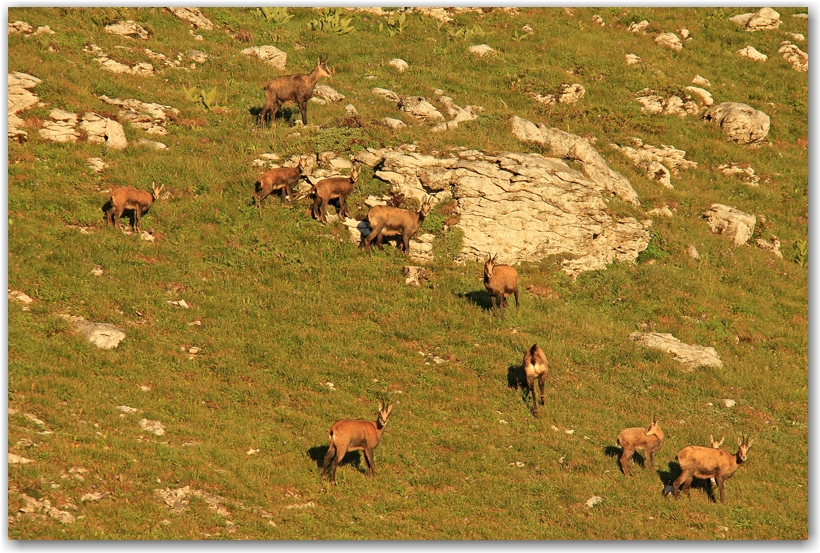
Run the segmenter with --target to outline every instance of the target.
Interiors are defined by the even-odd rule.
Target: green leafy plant
[[[454,30],[448,30],[447,32],[450,37],[454,39],[468,40],[473,37],[479,38],[485,36],[485,32],[479,25],[475,25],[471,28],[462,28]]]
[[[283,24],[294,16],[287,13],[287,8],[283,7],[277,7],[271,8],[265,7],[261,7],[256,9],[268,22],[272,22],[278,25]]]
[[[808,259],[808,240],[801,240],[794,243],[793,248],[793,258],[795,262],[802,267],[807,263]]]
[[[188,100],[194,102],[201,102],[205,108],[209,110],[215,107],[217,107],[216,100],[217,87],[215,86],[208,91],[200,89],[195,86],[188,88],[183,85],[183,90]]]
[[[406,13],[401,13],[398,15],[391,14],[386,18],[387,27],[385,27],[383,22],[379,22],[379,32],[387,31],[385,32],[391,38],[397,34],[402,34],[406,26]]]
[[[325,8],[320,18],[312,20],[308,23],[308,28],[312,30],[323,32],[341,34],[348,34],[357,31],[351,24],[352,18],[342,18],[342,8]]]
[[[526,33],[520,33],[520,35],[518,31],[515,31],[513,37],[512,37],[515,42],[520,42],[526,39],[529,35]]]

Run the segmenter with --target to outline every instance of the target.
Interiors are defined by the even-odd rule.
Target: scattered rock
[[[529,24],[525,24],[522,28],[522,29],[525,33],[529,35],[533,35],[534,34],[534,30]]]
[[[697,87],[693,86],[687,86],[686,90],[698,96],[702,104],[709,106],[713,105],[714,101],[710,92],[702,88]]]
[[[781,54],[786,61],[792,64],[793,69],[799,72],[808,72],[808,54],[800,50],[796,45],[790,44],[785,44],[779,48],[778,53]]]
[[[630,53],[625,55],[627,65],[631,65],[643,62],[642,58],[636,55]]]
[[[244,49],[240,53],[248,56],[257,57],[268,64],[278,69],[283,70],[285,69],[287,60],[287,54],[274,46],[266,45],[264,46],[256,46]]]
[[[167,303],[174,306],[181,307],[186,309],[190,306],[186,303],[184,299],[182,300],[167,300]]]
[[[166,8],[176,17],[190,23],[197,29],[212,30],[213,26],[212,22],[205,17],[199,8],[189,7],[177,7],[175,8]]]
[[[769,57],[756,50],[753,46],[747,46],[735,52],[742,57],[745,57],[754,61],[766,61]]]
[[[716,122],[728,136],[732,140],[741,144],[751,144],[763,142],[769,132],[770,124],[770,119],[768,115],[745,104],[733,102],[724,102],[715,106],[704,114],[704,119]]]
[[[103,499],[104,495],[99,492],[90,492],[92,493],[87,493],[83,495],[80,499],[81,502],[90,501],[98,501]]]
[[[345,99],[345,96],[338,92],[330,86],[322,84],[317,84],[314,89],[314,99],[320,99],[328,103],[341,102]]]
[[[192,49],[187,51],[187,57],[194,62],[202,64],[207,60],[208,56],[206,53],[201,51]]]
[[[42,128],[38,130],[39,134],[46,140],[62,143],[69,142],[75,142],[79,136],[75,128],[77,121],[77,115],[60,109],[56,109],[51,111],[49,115],[53,121],[45,121]]]
[[[316,503],[312,502],[306,502],[308,503],[301,504],[297,504],[289,505],[284,508],[288,509],[297,509],[314,508]]]
[[[33,460],[26,458],[20,456],[10,452],[8,452],[8,464],[26,464],[34,462]]]
[[[345,110],[350,116],[354,116],[358,115],[358,114],[357,110],[353,104],[348,104],[345,106]]]
[[[649,332],[633,332],[628,336],[634,341],[645,347],[657,349],[672,354],[674,358],[686,367],[690,369],[706,366],[722,367],[723,363],[719,358],[714,348],[685,344],[667,333]]]
[[[649,215],[661,216],[666,217],[673,217],[673,213],[665,203],[662,207],[656,208],[649,211],[646,213]]]
[[[469,47],[468,52],[478,55],[479,57],[483,57],[489,54],[493,54],[497,51],[485,44],[476,45]]]
[[[371,90],[371,93],[375,95],[380,96],[392,102],[398,103],[400,101],[400,97],[395,93],[389,90],[381,88],[376,87]]]
[[[591,508],[596,505],[602,502],[603,500],[601,497],[596,495],[589,498],[586,502],[586,507]]]
[[[126,338],[125,331],[113,325],[106,323],[96,323],[85,320],[83,317],[61,314],[60,317],[70,322],[75,331],[87,339],[86,340],[101,349],[112,349],[117,347],[120,342]]]
[[[8,288],[8,299],[17,301],[22,303],[26,305],[33,303],[33,299],[29,296],[21,291],[13,290],[10,288]]]
[[[8,23],[8,34],[17,33],[33,33],[33,27],[26,22],[18,20],[13,23]]]
[[[655,146],[645,144],[639,139],[633,138],[637,149],[625,146],[621,147],[613,145],[618,150],[638,167],[645,169],[647,178],[657,181],[667,188],[673,188],[671,181],[672,171],[676,176],[681,169],[693,168],[697,166],[696,162],[689,161],[684,158],[686,152],[667,145]]]
[[[139,138],[135,143],[136,146],[147,147],[157,151],[161,151],[162,150],[167,149],[167,146],[163,143],[156,141],[149,140],[144,138]]]
[[[775,30],[779,27],[781,23],[779,13],[770,8],[763,8],[755,13],[750,13],[742,14],[729,18],[729,20],[744,27],[747,32]]]
[[[605,26],[605,22],[601,16],[596,14],[592,16],[592,21],[597,24],[601,26]]]
[[[403,266],[403,272],[405,279],[405,284],[407,285],[420,286],[421,282],[427,279],[425,267],[413,266]]]
[[[25,504],[20,510],[20,514],[42,512],[61,523],[66,524],[75,522],[76,518],[68,512],[59,510],[51,505],[50,501],[47,498],[40,501],[25,494],[21,494],[21,498]]]
[[[139,427],[146,431],[150,432],[156,435],[161,436],[165,434],[165,427],[162,423],[158,421],[154,421],[144,418],[139,421]]]
[[[798,41],[805,41],[805,36],[801,33],[789,33],[789,36],[791,36],[793,40]]]
[[[431,104],[423,96],[401,96],[397,105],[399,110],[407,113],[420,120],[425,121],[444,120],[444,116]]]
[[[760,177],[755,172],[754,168],[748,164],[740,164],[733,162],[721,165],[718,168],[723,174],[728,176],[733,175],[743,175],[747,177],[745,184],[752,186],[759,186]]]
[[[407,70],[409,66],[407,62],[398,58],[396,58],[389,61],[388,64],[393,67],[397,69],[399,72],[403,72]]]
[[[645,33],[646,28],[649,26],[649,22],[647,20],[643,20],[639,23],[633,22],[631,23],[628,29],[629,32],[636,33]]]
[[[678,52],[682,50],[683,46],[678,36],[673,33],[669,32],[665,32],[658,35],[655,39],[655,43],[662,46],[672,49]]]
[[[150,64],[146,62],[141,62],[131,66],[115,61],[109,57],[96,45],[90,44],[83,51],[95,54],[95,61],[101,64],[101,67],[106,70],[118,74],[130,74],[148,76],[154,76],[154,67]]]
[[[716,234],[728,235],[734,238],[734,246],[739,246],[745,244],[751,237],[754,231],[754,227],[756,222],[756,217],[738,210],[722,204],[714,203],[704,214],[712,232]]]
[[[686,40],[692,40],[692,38],[688,29],[684,28],[681,28],[676,31],[681,38],[681,39]]]
[[[548,95],[535,94],[534,96],[536,101],[545,105],[551,105],[557,103],[567,104],[571,103],[575,103],[585,96],[585,90],[582,85],[575,83],[577,84],[563,84],[559,86],[556,93]]]
[[[169,121],[181,113],[178,109],[170,106],[153,103],[144,102],[134,99],[128,99],[110,98],[104,94],[98,98],[108,104],[122,107],[117,114],[119,118],[129,121],[132,126],[144,130],[147,134],[163,135],[167,134],[166,126]]]
[[[131,20],[127,20],[110,24],[105,27],[105,32],[135,39],[142,39],[144,40],[149,38],[148,32],[143,27]]]
[[[93,171],[97,173],[101,172],[108,166],[106,162],[100,158],[94,157],[87,159],[87,164]]]
[[[23,124],[23,120],[19,118],[16,114],[37,104],[39,101],[38,97],[28,90],[43,82],[37,78],[27,74],[19,72],[8,73],[8,138],[24,142],[28,139],[28,133],[20,128]]]
[[[676,95],[670,95],[669,98],[665,99],[650,89],[643,89],[636,93],[636,99],[642,106],[641,111],[653,114],[674,114],[684,118],[688,115],[697,115],[700,109],[694,101],[689,100],[685,101]]]
[[[136,413],[139,411],[138,409],[123,405],[121,405],[116,407],[118,410],[124,413],[129,414]]]
[[[609,167],[605,160],[585,139],[554,128],[549,128],[542,124],[536,125],[529,121],[514,116],[511,121],[513,134],[520,140],[524,142],[535,142],[548,146],[552,154],[560,158],[580,162],[583,174],[590,179],[601,193],[604,189],[635,205],[640,205],[637,194],[627,179]]]
[[[733,407],[736,403],[736,401],[731,399],[727,399],[722,399],[722,401],[725,407],[729,408]]]
[[[696,260],[700,260],[700,256],[698,251],[694,245],[689,245],[686,250],[687,254],[691,257]]]
[[[756,244],[761,248],[767,251],[773,252],[775,256],[781,259],[784,258],[780,249],[780,241],[776,236],[772,235],[772,243],[764,239],[757,239]]]
[[[85,113],[80,124],[80,129],[86,132],[88,142],[95,143],[105,143],[107,147],[116,150],[122,150],[126,148],[128,144],[123,127],[119,122],[106,118],[92,112]]]
[[[703,87],[703,86],[707,87],[711,87],[711,83],[705,78],[699,75],[695,75],[695,76],[692,81],[693,84]]]

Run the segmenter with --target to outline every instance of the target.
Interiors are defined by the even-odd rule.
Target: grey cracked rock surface
[[[672,334],[655,332],[634,332],[629,335],[630,339],[645,347],[658,349],[670,354],[679,362],[689,369],[694,369],[702,366],[723,367],[723,363],[718,356],[715,348],[686,344],[675,338]]]
[[[713,107],[704,114],[704,120],[716,122],[730,139],[741,144],[751,144],[763,142],[767,136],[770,128],[770,119],[768,115],[745,104],[736,102],[724,102]]]

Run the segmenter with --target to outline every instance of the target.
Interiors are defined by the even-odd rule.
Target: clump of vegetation
[[[293,18],[294,16],[288,13],[287,8],[283,7],[277,7],[271,8],[265,7],[256,8],[263,18],[264,17],[267,22],[272,22],[278,25],[282,24]]]
[[[343,12],[342,8],[324,8],[320,18],[311,20],[308,24],[309,29],[327,33],[333,33],[343,35],[353,33],[357,30],[351,24],[352,18],[345,18],[341,17]]]

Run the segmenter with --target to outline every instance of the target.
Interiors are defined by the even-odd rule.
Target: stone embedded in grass
[[[371,89],[371,93],[377,96],[382,97],[392,102],[398,103],[400,101],[400,97],[394,92],[386,89],[376,87],[376,88]]]
[[[188,59],[189,59],[196,63],[200,63],[201,64],[206,62],[209,56],[206,53],[199,50],[192,49],[188,50],[186,54]]]
[[[46,140],[62,143],[67,142],[76,142],[79,136],[75,128],[78,119],[77,115],[60,109],[55,109],[50,112],[49,116],[53,121],[45,121],[42,128],[38,130],[39,134]]]
[[[97,157],[87,158],[87,165],[96,173],[102,172],[108,165],[105,161]]]
[[[695,168],[698,163],[684,159],[686,152],[667,145],[656,146],[645,144],[638,138],[633,138],[636,148],[612,145],[635,165],[645,170],[647,178],[658,181],[667,188],[673,188],[670,177],[673,173],[677,175],[681,169]]]
[[[203,14],[199,8],[191,7],[176,7],[172,8],[167,8],[175,17],[188,22],[198,29],[211,30],[214,28],[213,23],[207,18]]]
[[[13,453],[9,452],[8,455],[8,464],[26,464],[34,462],[33,460],[23,457]]]
[[[715,106],[703,115],[705,120],[716,122],[730,139],[740,144],[754,144],[763,142],[768,134],[770,127],[770,119],[768,115],[745,104],[734,102],[724,102]]]
[[[124,413],[129,414],[136,413],[139,411],[138,409],[123,405],[121,405],[116,407],[118,410]]]
[[[698,74],[696,74],[692,81],[693,84],[703,87],[703,86],[707,87],[711,87],[711,83],[705,78]]]
[[[649,26],[649,22],[647,20],[643,20],[640,22],[632,22],[628,28],[628,32],[645,34],[645,29]]]
[[[745,244],[752,236],[756,222],[756,217],[733,208],[722,204],[714,203],[704,214],[712,232],[716,234],[724,234],[733,238],[735,247]]]
[[[161,436],[165,434],[165,426],[159,421],[154,421],[144,418],[139,421],[139,426],[144,430],[152,433],[156,435]]]
[[[479,45],[474,45],[468,48],[468,52],[478,55],[480,57],[482,57],[493,54],[497,51],[493,49],[493,48],[485,44]]]
[[[150,148],[156,151],[166,150],[168,146],[163,143],[156,141],[149,140],[144,138],[139,138],[135,143],[136,146],[138,146]]]
[[[123,127],[120,123],[111,119],[103,117],[93,112],[88,112],[83,115],[82,121],[78,127],[86,133],[88,142],[95,143],[105,143],[107,147],[116,150],[121,150],[126,148],[128,144]]]
[[[27,305],[33,303],[34,300],[29,296],[21,291],[13,290],[10,287],[8,290],[8,299],[14,300]]]
[[[92,501],[98,501],[103,499],[104,495],[99,492],[91,492],[83,495],[80,499],[81,502]]]
[[[147,31],[140,25],[132,20],[126,20],[109,24],[104,28],[105,32],[134,39],[148,39],[149,36]]]
[[[401,96],[397,104],[397,109],[407,113],[416,118],[423,121],[427,121],[444,120],[444,116],[430,103],[423,96]]]
[[[686,90],[696,95],[704,105],[709,106],[713,105],[714,101],[710,92],[702,88],[697,87],[693,86],[687,86]]]
[[[776,236],[772,235],[772,242],[762,238],[756,239],[756,244],[763,250],[772,252],[777,258],[783,259],[783,255],[780,249],[780,241]]]
[[[630,53],[625,55],[625,57],[627,65],[631,65],[641,63],[643,62],[642,58],[636,55]]]
[[[655,39],[655,43],[662,46],[672,49],[678,52],[682,51],[683,45],[677,35],[673,33],[669,32],[665,32],[658,35]]]
[[[790,44],[785,44],[779,48],[778,53],[781,54],[786,61],[792,64],[793,69],[799,72],[808,72],[808,54],[799,49],[796,45]]]
[[[740,164],[733,162],[720,165],[718,168],[723,174],[728,176],[737,175],[746,176],[747,178],[744,183],[750,186],[759,186],[760,177],[755,172],[754,168],[748,164]]]
[[[687,248],[686,251],[689,256],[696,260],[700,260],[700,256],[698,251],[695,246],[690,244]]]
[[[555,93],[547,95],[534,94],[535,101],[545,105],[552,105],[556,103],[567,104],[576,103],[585,96],[585,89],[581,84],[575,84],[564,84],[560,85]]]
[[[596,505],[602,502],[603,498],[599,496],[596,495],[589,498],[586,502],[586,507],[591,508]]]
[[[345,96],[326,84],[317,84],[314,89],[311,101],[317,101],[325,103],[337,103],[342,102],[345,98]]]
[[[405,285],[420,286],[421,282],[427,279],[426,271],[424,267],[414,266],[403,266],[403,272],[405,279]]]
[[[163,135],[167,134],[166,126],[169,121],[180,114],[179,110],[171,106],[144,102],[134,99],[128,99],[110,98],[104,94],[97,97],[107,104],[121,106],[117,114],[121,119],[129,121],[132,126],[143,130],[150,134]]]
[[[723,403],[725,407],[729,408],[733,407],[736,403],[736,401],[731,399],[725,398],[726,399],[722,399],[722,403]]]
[[[174,306],[185,308],[189,308],[189,306],[185,300],[167,300],[167,303]]]
[[[12,23],[8,23],[8,34],[17,33],[33,33],[33,27],[26,22],[19,20]]]
[[[747,45],[747,46],[741,49],[736,52],[739,56],[748,58],[754,61],[767,61],[768,57],[751,46]]]
[[[267,45],[262,46],[256,46],[243,49],[240,53],[247,56],[256,57],[268,64],[278,69],[283,70],[286,68],[287,57],[286,53],[273,46]]]
[[[126,338],[125,331],[111,324],[105,323],[96,323],[85,320],[83,317],[61,314],[60,317],[70,322],[75,331],[87,339],[86,340],[101,349],[112,349],[117,347],[120,342]]]
[[[404,59],[396,58],[389,61],[387,64],[395,68],[400,72],[406,71],[409,67],[408,63]]]
[[[597,24],[601,26],[605,26],[606,25],[602,17],[601,16],[596,14],[592,16],[592,21]]]
[[[689,369],[693,369],[703,366],[723,367],[723,363],[719,358],[714,348],[686,344],[675,338],[671,334],[654,332],[634,332],[629,335],[630,339],[645,347],[661,350],[672,355],[679,362]]]
[[[763,8],[755,13],[747,13],[734,16],[728,20],[744,27],[747,32],[775,30],[779,27],[781,23],[779,13],[770,8]]]

